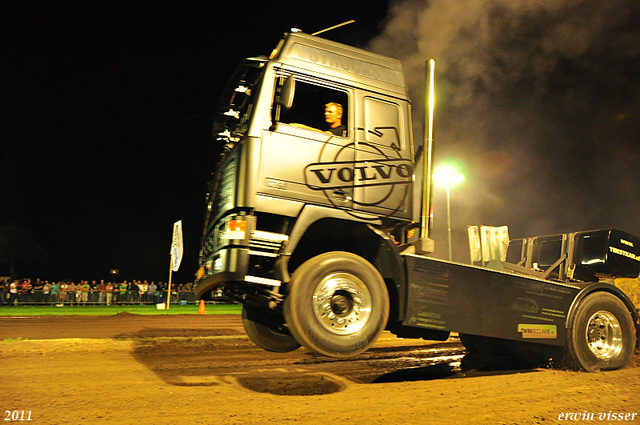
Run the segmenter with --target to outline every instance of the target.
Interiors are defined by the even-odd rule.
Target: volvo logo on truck
[[[330,190],[334,192],[349,189],[359,190],[363,192],[353,200],[354,204],[365,206],[384,206],[393,209],[399,208],[402,204],[407,193],[407,189],[412,181],[413,169],[411,161],[407,159],[389,157],[380,149],[373,144],[361,142],[347,144],[339,150],[332,161],[321,161],[307,165],[304,170],[305,184],[312,190],[323,191],[331,202]],[[384,205],[386,200],[391,200],[390,195],[396,190],[402,190],[403,194],[400,199],[395,201],[396,205]],[[397,153],[397,149],[392,151]],[[356,156],[354,161],[354,151]]]
[[[407,160],[397,159],[388,159],[384,160],[318,163],[308,165],[305,169],[305,178],[307,186],[311,189],[316,190],[337,189],[351,187],[380,186],[387,185],[407,184],[411,181],[412,171],[411,163]]]

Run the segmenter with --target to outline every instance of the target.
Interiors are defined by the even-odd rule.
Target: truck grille
[[[236,158],[232,157],[221,172],[220,183],[216,205],[216,215],[218,216],[234,207],[234,197],[236,178]]]

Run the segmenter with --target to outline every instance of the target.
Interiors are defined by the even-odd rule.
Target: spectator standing
[[[164,282],[159,282],[157,285],[157,291],[159,294],[160,303],[165,302],[167,302],[164,300],[167,300],[167,296],[168,296],[166,292],[167,290]]]
[[[149,285],[147,289],[147,299],[151,302],[155,304],[157,304],[160,302],[157,302],[156,297],[157,286],[155,284],[153,280]]]
[[[98,286],[97,281],[93,280],[90,285],[89,297],[88,302],[94,305],[97,304],[98,300]]]
[[[80,281],[76,286],[75,299],[76,297],[76,304],[79,306],[81,302],[82,296],[82,288],[84,284],[84,281]]]
[[[147,297],[148,285],[146,280],[142,283],[138,282],[139,300],[140,304],[142,304],[146,302],[147,301]]]
[[[64,304],[66,300],[67,294],[69,287],[68,288],[68,283],[63,281],[60,285],[59,293],[60,301],[61,304]]]
[[[139,281],[133,280],[133,281],[129,283],[128,288],[129,298],[132,305],[138,303],[139,297],[139,288],[138,290]]]
[[[101,280],[100,284],[98,284],[98,290],[99,296],[98,303],[102,306],[105,302],[106,284],[105,286],[104,280]]]
[[[112,304],[114,287],[110,281],[105,287],[106,303],[107,306],[110,306]]]
[[[58,294],[60,287],[56,282],[52,282],[51,287],[51,301],[56,304],[59,299],[59,294]]]
[[[87,302],[89,297],[89,293],[91,289],[91,287],[88,282],[89,281],[84,281],[80,288],[81,288],[81,297],[82,305],[85,306]]]
[[[13,306],[14,305],[15,305],[16,300],[18,297],[18,287],[19,281],[15,280],[10,284],[9,291],[9,305]]]
[[[48,281],[45,281],[44,285],[42,287],[43,299],[43,303],[45,304],[49,304],[50,300],[51,286]]]
[[[4,306],[5,305],[8,298],[8,285],[6,279],[2,279],[1,281],[0,279],[0,306]]]
[[[128,284],[126,280],[119,284],[119,287],[118,300],[121,304],[125,304],[127,300],[126,301],[128,286]]]
[[[113,303],[114,305],[117,304],[121,303],[120,288],[121,283],[116,283],[118,282],[114,283],[114,288]]]
[[[42,290],[44,286],[44,284],[41,280],[40,278],[37,278],[35,282],[36,283],[32,283],[32,286],[30,298],[31,302],[33,302],[37,304],[43,302]]]
[[[73,306],[73,303],[76,296],[76,289],[77,291],[76,285],[73,281],[72,283],[68,284],[67,293],[67,298],[70,304],[70,306]]]
[[[30,301],[30,294],[32,293],[33,287],[30,279],[26,279],[22,282],[20,292],[21,303],[24,304],[28,304]]]
[[[179,303],[181,302],[183,297],[184,287],[182,283],[179,283],[177,287],[177,298],[176,296],[177,303]]]

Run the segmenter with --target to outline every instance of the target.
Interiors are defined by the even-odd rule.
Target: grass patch
[[[123,305],[101,306],[70,306],[58,307],[52,305],[48,306],[8,306],[0,307],[0,316],[48,316],[89,315],[93,316],[100,315],[113,315],[124,312],[133,314],[150,315],[198,314],[199,305],[171,305],[169,310],[158,310],[155,305]],[[241,314],[242,306],[239,304],[206,304],[206,314]]]

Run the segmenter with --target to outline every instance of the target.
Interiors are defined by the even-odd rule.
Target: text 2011
[[[5,412],[6,417],[5,415],[4,421],[32,421],[31,416],[31,411],[23,411],[15,410],[11,411],[7,410]]]

